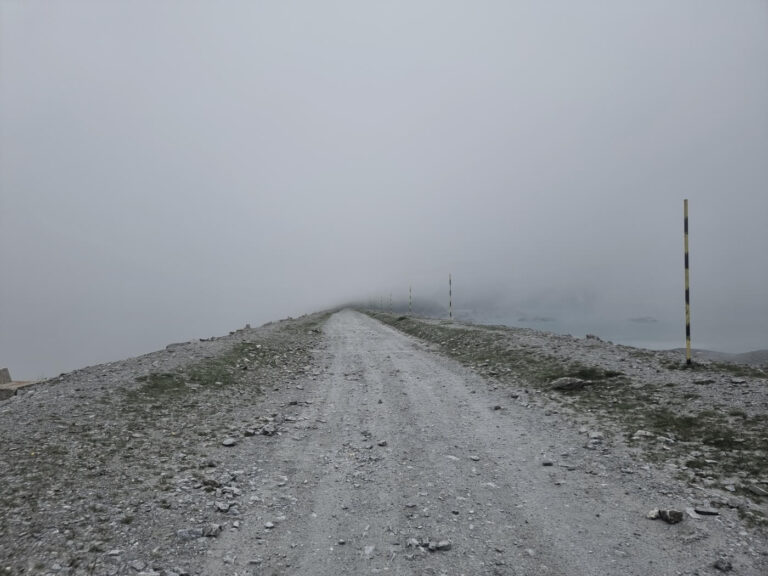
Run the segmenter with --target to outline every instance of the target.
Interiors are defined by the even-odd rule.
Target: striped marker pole
[[[410,316],[412,312],[412,286],[409,286],[409,303],[408,312]]]
[[[689,276],[689,250],[688,227],[688,200],[684,198],[684,243],[685,283],[685,309],[686,331],[686,364],[691,366],[691,338],[690,315],[690,299]]]
[[[452,321],[452,280],[450,272],[449,275],[449,317]]]

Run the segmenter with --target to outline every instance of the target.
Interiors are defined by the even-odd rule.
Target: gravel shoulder
[[[7,574],[78,574],[241,575],[390,573],[394,574],[689,575],[732,573],[756,576],[768,573],[768,548],[761,520],[766,500],[747,488],[764,486],[758,468],[724,479],[719,468],[704,469],[709,476],[688,475],[680,466],[680,443],[654,429],[637,441],[625,433],[636,424],[619,419],[613,397],[646,383],[659,395],[672,388],[656,384],[668,374],[699,389],[713,386],[692,383],[695,378],[712,380],[714,371],[690,373],[662,366],[665,358],[597,341],[579,341],[542,333],[460,325],[379,315],[378,320],[349,309],[330,315],[314,315],[208,341],[178,344],[153,355],[78,371],[0,404],[0,478],[0,560]],[[571,369],[591,368],[602,389],[588,386],[577,395],[551,391],[545,384],[561,372],[563,362]],[[741,422],[764,414],[757,375],[745,379]],[[653,508],[704,509],[718,513],[671,524],[645,517]],[[700,450],[702,462],[707,447],[685,442],[685,451]],[[747,428],[749,449],[759,450]],[[735,482],[732,493],[721,482]]]

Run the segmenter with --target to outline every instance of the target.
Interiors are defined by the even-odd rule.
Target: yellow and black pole
[[[409,286],[409,303],[408,312],[410,316],[412,312],[412,286]]]
[[[449,275],[449,317],[452,321],[452,280],[450,272]]]
[[[685,310],[686,332],[686,364],[691,366],[691,338],[690,315],[690,299],[689,276],[689,250],[688,227],[688,200],[684,198],[684,252],[685,274]]]

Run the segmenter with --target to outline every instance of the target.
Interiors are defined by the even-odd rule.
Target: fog
[[[739,351],[768,347],[768,7],[763,0],[480,2],[431,1],[373,2],[16,1],[0,0],[0,363],[17,379],[36,378],[158,349],[171,342],[203,337],[351,302],[407,301],[408,291],[447,310],[448,274],[452,274],[454,311],[460,317],[585,333],[661,347],[684,345],[682,199],[690,202],[692,331],[694,347]]]

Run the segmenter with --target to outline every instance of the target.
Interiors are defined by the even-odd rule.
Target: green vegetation
[[[718,362],[714,361],[708,362],[699,362],[695,361],[688,365],[683,360],[679,361],[673,360],[664,360],[661,365],[670,370],[687,370],[695,372],[722,372],[738,377],[766,378],[768,374],[762,369],[748,365],[728,362]]]

